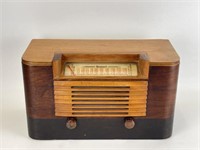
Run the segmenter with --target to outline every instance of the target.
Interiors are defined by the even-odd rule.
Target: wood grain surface
[[[35,66],[30,66],[23,64],[24,83],[27,112],[28,117],[35,118],[56,118],[55,113],[54,95],[53,76],[52,66],[45,66],[41,67]],[[147,98],[147,109],[145,118],[154,118],[154,119],[158,118],[163,119],[168,118],[173,116],[175,103],[178,76],[179,64],[174,66],[151,66],[149,69],[148,93]],[[59,88],[56,85],[55,88]],[[134,81],[133,79],[129,82]]]
[[[147,81],[136,81],[132,82],[122,81],[54,81],[54,86],[58,88],[54,89],[55,111],[55,116],[76,117],[119,117],[140,116],[146,116],[146,109],[147,89],[147,85],[148,85]],[[123,91],[119,91],[119,90],[123,89]],[[118,91],[114,91],[117,89]]]
[[[55,53],[70,54],[124,54],[147,53],[150,61],[150,65],[158,66],[162,65],[166,66],[167,65],[176,65],[179,61],[179,57],[175,51],[169,40],[160,39],[156,40],[73,40],[39,39],[33,39],[30,44],[26,50],[22,58],[23,63],[27,64],[31,66],[51,66],[53,57]]]

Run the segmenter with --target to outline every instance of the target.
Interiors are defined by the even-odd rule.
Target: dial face
[[[67,76],[137,76],[138,74],[137,68],[137,64],[135,63],[65,63],[64,68],[64,75]]]

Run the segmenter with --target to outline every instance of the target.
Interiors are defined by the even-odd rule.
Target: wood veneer
[[[23,64],[24,81],[27,112],[28,117],[35,118],[58,118],[55,116],[54,97],[53,74],[51,66],[30,66]],[[141,118],[154,118],[154,119],[158,118],[162,119],[172,117],[174,112],[174,108],[176,95],[176,88],[177,84],[179,64],[174,66],[151,66],[149,69],[148,93],[147,100],[147,107],[146,116]]]
[[[166,138],[170,136],[172,132],[173,117],[175,104],[178,75],[179,65],[179,57],[169,41],[164,39],[156,40],[66,40],[44,39],[33,39],[29,45],[22,58],[22,62],[24,79],[24,84],[29,134],[33,139],[105,139],[122,138],[130,139],[139,138],[143,139],[150,138]],[[125,63],[133,62],[137,65],[138,75],[133,77],[113,76],[110,77],[94,76],[89,77],[77,76],[68,77],[63,75],[63,67],[65,62],[73,63],[74,62],[104,62]],[[131,129],[127,129],[124,125],[126,118],[134,119],[135,127]],[[76,128],[72,130],[66,127],[66,122],[71,119],[76,120]],[[76,117],[75,119],[69,117]]]
[[[150,65],[158,66],[175,65],[179,63],[179,57],[175,51],[169,40],[162,39],[152,40],[71,40],[41,39],[33,39],[22,57],[23,63],[32,66],[51,66],[53,57],[55,53],[68,54],[132,54],[145,52],[149,57]]]
[[[54,81],[54,86],[58,88],[54,89],[55,111],[55,116],[76,117],[118,117],[141,116],[145,116],[146,114],[147,85],[148,85],[147,81],[136,81],[132,82],[120,81],[115,82],[111,81]],[[87,92],[81,89],[87,90]],[[100,89],[97,92],[96,89]],[[119,91],[119,90],[123,89],[123,91]],[[117,89],[118,91],[114,91]]]

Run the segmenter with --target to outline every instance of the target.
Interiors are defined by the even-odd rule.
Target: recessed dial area
[[[138,74],[137,64],[135,63],[65,63],[64,66],[64,76],[137,76]]]

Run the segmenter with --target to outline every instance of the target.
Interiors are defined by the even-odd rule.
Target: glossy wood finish
[[[134,54],[147,53],[150,61],[150,65],[158,66],[174,65],[179,63],[179,57],[175,51],[169,40],[159,39],[155,40],[97,40],[73,40],[39,39],[33,39],[27,49],[22,58],[23,63],[27,64],[31,66],[51,66],[53,58],[55,53],[68,54]]]
[[[48,66],[39,67],[35,66],[28,66],[24,64],[23,65],[24,83],[27,109],[27,113],[28,117],[42,119],[52,118],[56,118],[54,109],[54,97],[53,76],[52,67]],[[173,116],[175,101],[176,96],[176,92],[179,64],[174,66],[151,66],[149,72],[148,90],[147,103],[147,112],[146,116],[140,118],[153,118],[155,119],[168,118]]]
[[[178,77],[179,65],[175,66],[167,67],[158,66],[154,67],[150,67],[150,71],[148,85],[148,90],[147,109],[147,115],[150,119],[152,117],[155,118],[167,118],[171,116],[173,116],[175,104],[176,96],[177,85]]]
[[[54,89],[55,111],[55,116],[72,117],[119,117],[140,116],[146,116],[146,109],[147,89],[148,81],[133,81],[129,82],[125,81],[54,81],[54,86],[56,86],[56,89]],[[121,89],[124,91],[119,91]],[[117,89],[118,91],[114,91]],[[84,89],[84,91],[81,90]]]
[[[168,40],[60,40],[41,39],[37,40],[32,40],[22,58],[26,104],[28,122],[29,136],[35,139],[129,139],[155,139],[166,138],[170,136],[172,132],[172,127],[177,85],[179,65],[179,57]],[[132,77],[96,77],[94,76],[86,78],[79,76],[67,77],[63,75],[63,67],[65,62],[133,62],[137,64],[138,72],[138,76]],[[111,85],[110,89],[105,88]],[[105,103],[109,105],[105,107]]]
[[[54,101],[53,84],[53,80],[52,67],[48,66],[40,67],[35,66],[35,67],[28,66],[23,64],[24,85],[26,104],[27,116],[34,118],[54,118],[54,113],[55,115],[54,108]]]

